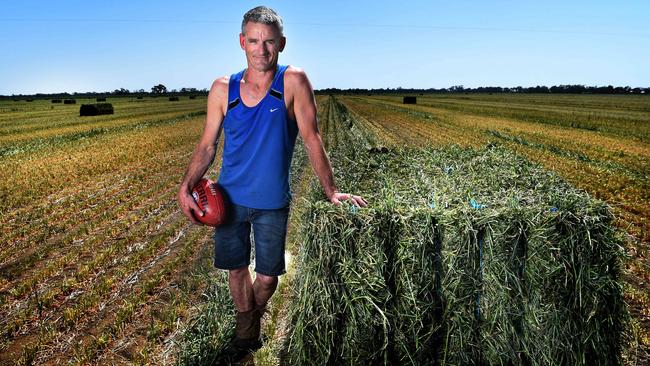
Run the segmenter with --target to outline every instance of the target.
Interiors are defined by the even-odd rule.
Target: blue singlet
[[[244,104],[240,96],[240,83],[245,70],[232,75],[229,82],[228,108],[223,123],[225,141],[219,183],[232,203],[243,206],[260,209],[276,209],[288,206],[291,199],[289,180],[289,174],[294,147],[298,131],[296,122],[289,118],[284,99],[284,73],[288,66],[278,66],[272,84],[264,98],[255,107],[249,107]]]

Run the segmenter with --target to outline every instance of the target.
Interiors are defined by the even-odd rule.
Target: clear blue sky
[[[264,4],[275,9],[284,18],[287,47],[280,57],[280,63],[296,65],[305,69],[315,88],[448,87],[453,85],[476,86],[524,86],[568,84],[650,86],[650,1],[371,1],[269,1]],[[261,2],[204,0],[172,1],[161,0],[47,1],[23,0],[3,2],[0,17],[0,94],[105,91],[121,88],[150,90],[153,85],[162,83],[170,89],[186,87],[207,88],[216,77],[245,68],[245,58],[238,44],[239,27],[243,13]]]

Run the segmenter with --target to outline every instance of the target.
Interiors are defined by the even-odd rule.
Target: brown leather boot
[[[237,312],[236,317],[235,338],[233,342],[234,346],[238,348],[253,351],[261,348],[262,344],[260,339],[261,319],[265,310],[265,305],[258,306],[249,311],[243,312]]]

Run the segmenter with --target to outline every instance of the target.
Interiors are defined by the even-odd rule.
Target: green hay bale
[[[531,356],[539,360],[539,364],[557,363],[586,365],[595,364],[619,364],[625,326],[628,314],[622,299],[622,289],[619,281],[622,255],[622,251],[611,225],[612,217],[604,204],[590,200],[579,192],[569,192],[557,197],[557,211],[550,213],[540,220],[535,234],[528,243],[530,254],[527,263],[527,279],[530,283],[529,310],[526,314],[527,324],[532,325],[525,335]]]
[[[305,218],[308,218],[301,230],[304,241],[297,258],[300,269],[300,275],[296,276],[293,296],[294,300],[289,311],[292,327],[288,347],[289,364],[302,364],[309,360],[317,364],[331,364],[333,359],[340,354],[339,347],[341,339],[337,331],[341,323],[339,302],[342,297],[341,277],[336,276],[335,265],[339,255],[336,243],[329,240],[335,238],[334,234],[340,234],[337,228],[324,225],[325,218],[319,213],[323,210],[315,205],[309,205],[305,212]]]
[[[453,235],[460,237],[466,232],[475,233],[462,241],[478,249],[480,273],[476,273],[475,261],[464,262],[467,272],[474,281],[456,285],[454,296],[447,295],[446,299],[462,298],[473,285],[480,296],[479,308],[478,336],[469,340],[478,351],[462,352],[464,358],[453,362],[484,362],[490,364],[521,362],[528,364],[583,364],[598,363],[615,364],[619,362],[622,332],[626,314],[619,283],[621,249],[614,237],[607,207],[571,187],[554,175],[504,149],[492,148],[476,151],[449,151],[438,154],[438,168],[445,172],[436,191],[437,204],[451,209],[464,206],[470,197],[474,197],[484,208],[472,213],[471,223],[461,231],[463,221],[452,223]],[[585,295],[592,300],[591,308],[568,306]],[[574,222],[557,221],[557,212],[571,211]],[[476,250],[463,253],[443,253],[443,258],[460,255],[477,258]],[[567,253],[565,257],[570,263],[559,266],[558,255],[548,248]],[[596,245],[603,254],[596,259],[586,249]],[[579,267],[582,275],[569,282],[574,267]],[[602,297],[588,293],[591,288],[601,289]],[[456,325],[458,319],[452,311],[449,320]],[[473,329],[466,323],[465,337]],[[599,304],[592,303],[598,298],[607,300]],[[458,244],[451,244],[453,248],[464,248]],[[463,309],[450,304],[457,312]],[[446,350],[455,355],[456,349]],[[443,243],[443,251],[450,246]],[[609,324],[606,328],[596,324]],[[463,215],[451,214],[457,218]],[[595,346],[602,343],[609,346]]]
[[[190,94],[189,99],[194,100],[192,99],[196,99],[196,96],[195,95],[191,95]]]
[[[64,104],[76,104],[76,100],[74,99],[65,99],[64,102]]]
[[[51,103],[55,104],[58,103],[62,103],[62,100],[60,99],[53,99],[52,98]]]
[[[483,239],[483,231],[478,224],[479,218],[468,208],[445,212],[440,219],[443,238],[441,252],[442,263],[441,290],[445,305],[444,311],[442,316],[444,329],[442,351],[440,355],[441,364],[473,364],[482,362],[479,327],[480,311],[479,303],[481,286],[480,265],[480,250],[479,244]]]
[[[80,116],[92,116],[110,114],[114,114],[114,110],[111,103],[96,103],[94,104],[82,104],[80,108]]]
[[[138,96],[136,99],[140,100],[144,98],[142,96]]]
[[[169,97],[168,100],[171,101],[179,101],[179,97]]]
[[[442,239],[432,209],[420,209],[405,213],[403,218],[401,234],[397,237],[394,258],[394,300],[392,304],[391,327],[394,331],[392,339],[396,362],[402,365],[425,365],[434,364],[441,347],[442,323],[442,311],[443,307],[440,281],[441,267],[440,247]]]
[[[391,284],[387,282],[386,264],[391,262],[390,254],[386,247],[386,243],[390,242],[387,237],[392,231],[381,225],[386,230],[378,231],[376,226],[372,224],[372,220],[379,219],[389,225],[390,217],[381,212],[374,212],[374,215],[366,217],[356,214],[345,216],[356,222],[358,231],[350,239],[342,242],[342,250],[348,253],[337,264],[337,269],[341,276],[344,285],[343,298],[342,302],[345,306],[343,314],[345,324],[343,333],[342,356],[343,363],[353,365],[383,361],[388,357],[389,321],[386,312],[391,294],[390,292]]]
[[[106,102],[106,98],[104,97],[99,97],[95,99],[97,100],[95,101],[100,102]]]
[[[288,346],[289,364],[357,364],[366,360],[378,360],[384,358],[387,341],[388,321],[383,311],[388,294],[384,280],[384,259],[381,255],[383,242],[377,237],[375,229],[370,223],[368,212],[361,214],[347,214],[344,208],[337,208],[327,204],[315,203],[306,210],[309,224],[302,229],[306,240],[297,258],[302,272],[297,276],[293,303],[289,315],[292,325]]]
[[[301,353],[294,361],[315,359],[328,363],[363,363],[367,361],[389,364],[618,364],[626,318],[626,310],[619,281],[622,250],[616,239],[607,207],[568,185],[556,176],[503,148],[491,147],[475,150],[453,147],[444,149],[396,149],[380,154],[370,154],[364,149],[338,148],[329,155],[338,162],[337,180],[342,190],[363,194],[373,207],[356,212],[330,211],[326,203],[321,210],[313,210],[304,222],[319,222],[305,233],[305,246],[339,248],[333,253],[321,252],[311,257],[331,263],[329,271],[307,273],[302,270],[322,264],[298,264],[303,296],[317,292],[308,281],[318,278],[325,284],[341,283],[342,287],[326,293],[343,302],[345,311],[334,310],[327,325],[300,328],[309,341],[291,340],[296,344],[304,342],[303,351],[315,343],[322,346]],[[389,326],[382,352],[368,353],[364,344],[379,323],[370,315],[374,306],[381,307],[374,314],[388,314]],[[333,309],[332,298],[298,300],[304,306]],[[315,185],[308,200],[322,200],[320,189]],[[317,315],[302,307],[291,311],[297,314]],[[357,276],[357,268],[364,268],[368,276]],[[366,303],[352,301],[365,297],[373,300]],[[318,336],[324,331],[332,345]],[[384,264],[373,262],[377,257],[386,259]],[[353,236],[361,240],[350,247]],[[363,217],[363,224],[351,224]]]
[[[480,310],[480,341],[483,350],[481,359],[489,364],[506,364],[519,360],[525,364],[535,364],[526,354],[523,336],[525,331],[524,316],[527,288],[524,279],[530,210],[516,207],[500,211],[488,221],[484,221],[483,244],[480,248],[481,285],[482,285],[480,300],[477,305]]]

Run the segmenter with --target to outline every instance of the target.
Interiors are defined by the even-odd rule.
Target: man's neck
[[[243,82],[253,86],[257,89],[267,89],[270,85],[275,75],[277,69],[277,65],[269,70],[261,71],[257,71],[252,68],[248,67],[245,71],[242,80]]]

